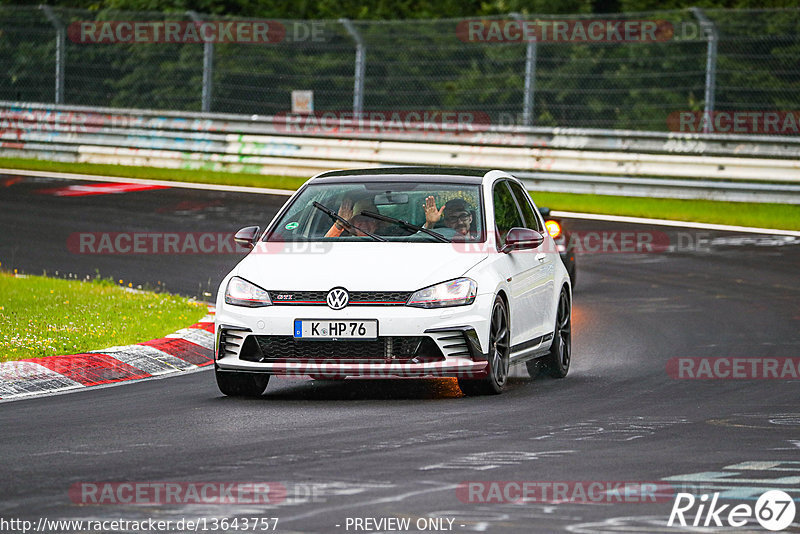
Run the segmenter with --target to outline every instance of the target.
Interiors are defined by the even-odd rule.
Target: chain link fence
[[[555,16],[512,15],[478,20],[320,21],[271,20],[262,22],[270,30],[253,43],[253,21],[188,13],[97,11],[42,7],[0,6],[0,100],[111,107],[271,115],[290,112],[292,90],[312,90],[314,111],[461,111],[486,113],[493,124],[667,131],[671,114],[686,111],[800,111],[800,9],[770,10],[676,10],[619,15]],[[200,21],[233,28],[230,33],[207,34],[200,41],[185,37]],[[625,22],[641,31],[656,28],[647,40],[616,32]],[[168,39],[153,33],[153,26],[164,31],[168,22],[178,23],[180,39]],[[237,34],[238,25],[249,28],[250,35]],[[149,28],[137,34],[136,21]],[[526,24],[537,31],[519,34]]]

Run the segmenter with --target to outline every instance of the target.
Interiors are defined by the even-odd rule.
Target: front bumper
[[[227,371],[256,372],[279,375],[304,376],[308,375],[325,378],[340,378],[348,376],[370,378],[400,378],[449,377],[480,378],[487,374],[487,362],[462,359],[450,361],[417,363],[339,363],[332,360],[325,362],[289,362],[261,363],[241,361],[233,362],[217,362],[218,369]]]
[[[216,314],[216,339],[215,362],[220,371],[261,372],[270,374],[333,377],[355,376],[364,377],[485,377],[490,311],[494,299],[492,295],[479,295],[471,306],[438,309],[423,309],[401,306],[363,306],[334,311],[325,306],[272,306],[261,308],[245,308],[219,303]],[[377,319],[379,339],[371,342],[351,341],[306,341],[293,339],[294,319],[319,319],[339,321]],[[399,347],[417,347],[404,351]]]

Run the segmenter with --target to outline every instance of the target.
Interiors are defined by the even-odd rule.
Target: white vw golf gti
[[[256,225],[239,230],[235,240],[253,249],[222,281],[217,298],[215,369],[217,383],[223,394],[254,396],[264,393],[271,375],[309,375],[315,378],[370,377],[457,377],[461,390],[468,395],[500,393],[506,383],[510,365],[525,363],[532,377],[541,370],[555,377],[566,377],[571,357],[571,289],[568,274],[540,215],[521,183],[509,174],[499,171],[407,167],[325,172],[309,180],[287,202],[263,232]]]

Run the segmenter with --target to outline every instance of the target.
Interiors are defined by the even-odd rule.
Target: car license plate
[[[376,339],[378,336],[378,320],[335,320],[299,319],[294,321],[294,338],[299,339],[309,339],[313,340],[326,339]]]

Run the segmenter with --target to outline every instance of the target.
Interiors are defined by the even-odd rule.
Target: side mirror
[[[234,241],[238,244],[251,249],[255,247],[255,241],[258,237],[260,232],[260,226],[250,226],[240,229],[234,236]]]
[[[540,246],[543,242],[545,236],[534,230],[526,228],[515,227],[510,229],[506,237],[505,244],[500,251],[507,254],[513,250],[534,249]]]
[[[544,219],[548,219],[550,215],[550,211],[551,211],[549,207],[540,207],[538,208],[540,213]]]

